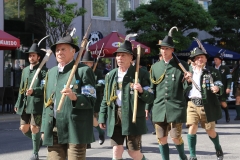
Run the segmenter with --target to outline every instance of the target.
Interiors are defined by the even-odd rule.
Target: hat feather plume
[[[178,32],[178,28],[175,26],[173,27],[169,30],[168,36],[172,37],[172,33],[173,29],[176,29]]]
[[[130,41],[130,38],[133,37],[137,36],[137,34],[135,32],[134,34],[130,34],[126,35],[125,40],[126,40]]]
[[[76,28],[75,27],[74,27],[71,32],[70,35],[72,38],[74,34],[75,34],[76,30]]]
[[[193,37],[197,42],[199,47],[203,52],[207,54],[207,53],[205,49],[202,44],[197,38]]]

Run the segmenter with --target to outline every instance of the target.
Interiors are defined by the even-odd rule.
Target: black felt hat
[[[173,27],[169,30],[169,32],[167,36],[164,36],[166,37],[162,40],[159,40],[159,43],[156,45],[159,45],[161,47],[162,46],[174,48],[174,45],[172,37],[172,33],[173,29],[176,29],[178,32],[178,28],[175,26]]]
[[[36,39],[34,39],[33,43],[29,50],[27,51],[29,52],[24,52],[28,54],[31,53],[36,53],[40,56],[42,56],[38,45],[37,42],[38,44],[38,40]]]
[[[65,37],[63,37],[57,42],[53,45],[52,44],[51,49],[55,55],[56,45],[61,44],[68,44],[72,46],[75,50],[75,52],[78,52],[79,51],[79,47],[78,46],[74,44],[72,37],[70,34],[66,35]]]
[[[113,53],[114,56],[116,56],[116,54],[120,52],[123,53],[127,53],[133,55],[133,61],[135,58],[135,54],[134,54],[132,49],[132,45],[129,39],[131,37],[136,36],[136,34],[130,34],[126,36],[125,40],[116,51],[116,52]]]
[[[193,37],[197,42],[198,43],[198,47],[196,47],[191,51],[190,58],[191,59],[193,60],[194,58],[195,57],[199,55],[205,55],[207,59],[208,57],[209,59],[209,56],[206,51],[202,44],[197,38]]]
[[[223,52],[222,53],[222,48],[218,53],[218,54],[214,56],[214,58],[218,58],[222,61],[224,59],[224,55],[225,51]]]
[[[81,62],[94,62],[94,60],[92,56],[90,51],[86,51],[83,56]]]

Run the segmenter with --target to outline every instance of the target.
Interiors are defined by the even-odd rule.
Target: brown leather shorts
[[[24,110],[20,118],[20,125],[23,125],[28,124],[33,125],[39,127],[41,127],[42,115],[40,114],[27,114]]]
[[[137,151],[135,150],[140,150],[141,142],[141,135],[122,135],[122,131],[121,122],[122,122],[121,115],[121,108],[117,108],[119,109],[116,109],[115,118],[115,125],[113,134],[111,138],[111,144],[112,146],[123,145],[125,138],[126,140],[126,146],[128,150],[132,150]]]
[[[196,106],[193,102],[189,101],[188,100],[187,115],[187,123],[186,123],[187,125],[196,124],[196,125],[200,122],[202,128],[206,129],[207,130],[214,129],[215,127],[215,122],[207,122],[206,115],[205,113],[204,106]]]

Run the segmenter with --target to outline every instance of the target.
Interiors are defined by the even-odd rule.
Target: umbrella
[[[13,50],[19,47],[20,47],[20,40],[17,38],[1,30],[0,31],[0,50]]]
[[[120,45],[124,41],[125,37],[126,36],[122,35],[115,31],[112,31],[111,33],[94,44],[88,47],[89,50],[95,58],[99,53],[105,57],[112,57],[114,52],[115,52]],[[137,48],[137,45],[140,44],[142,48],[146,49],[145,50],[145,54],[149,54],[150,52],[150,48],[136,41],[132,40],[131,39],[132,46],[133,48]],[[101,50],[101,54],[100,52]]]

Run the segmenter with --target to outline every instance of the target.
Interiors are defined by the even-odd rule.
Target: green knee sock
[[[185,153],[184,152],[184,143],[180,144],[182,145],[175,145],[177,150],[178,150],[179,155],[180,159],[181,160],[187,160],[186,157]]]
[[[99,134],[100,135],[104,135],[104,131],[99,127],[99,125],[96,127],[95,127],[97,130]]]
[[[211,138],[209,135],[209,137],[214,144],[216,151],[217,151],[221,150],[221,146],[219,142],[219,138],[218,133],[215,138]]]
[[[187,136],[189,149],[190,155],[190,157],[196,157],[196,150],[197,136],[196,134],[188,134]]]
[[[40,143],[41,133],[39,132],[35,134],[32,134],[33,149],[33,153],[36,154],[38,153],[40,147]]]
[[[32,133],[30,129],[25,133],[24,134],[24,135],[31,139],[32,139]]]
[[[235,107],[237,115],[237,117],[240,117],[240,105],[236,105]]]
[[[164,145],[159,145],[160,155],[161,153],[162,159],[163,160],[169,160],[169,147],[168,143]]]

